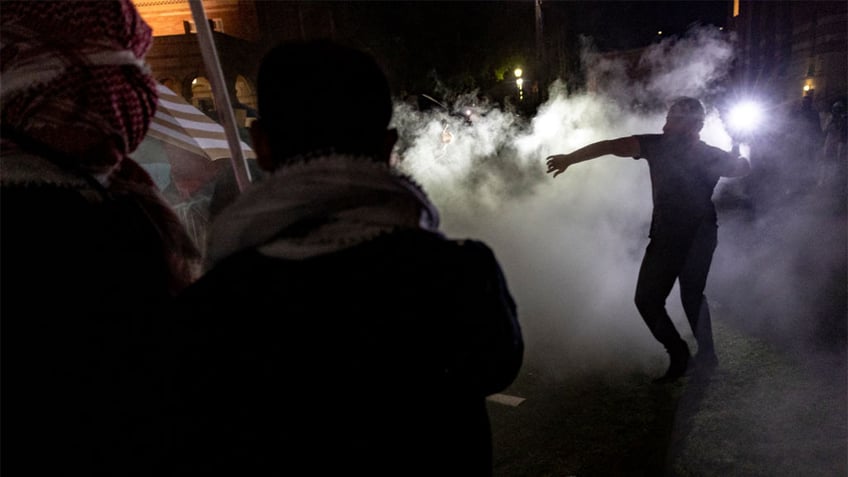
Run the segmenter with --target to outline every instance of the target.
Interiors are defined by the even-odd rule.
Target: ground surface
[[[721,366],[708,378],[695,373],[672,385],[654,385],[646,375],[619,376],[612,379],[599,376],[552,380],[526,370],[504,394],[527,398],[516,407],[490,402],[495,448],[495,472],[496,476],[755,476],[848,476],[848,423],[845,355],[832,354],[801,360],[781,352],[777,347],[717,321],[715,335],[720,348]]]
[[[848,470],[848,366],[846,362],[846,326],[848,322],[848,232],[844,194],[823,194],[814,190],[797,196],[781,195],[772,187],[768,200],[735,202],[720,210],[719,243],[707,292],[710,297],[719,368],[709,376],[694,373],[671,385],[654,385],[644,372],[610,374],[599,372],[559,378],[529,362],[506,394],[527,399],[516,407],[490,402],[495,456],[495,475],[500,477],[585,476],[748,476],[847,476]]]

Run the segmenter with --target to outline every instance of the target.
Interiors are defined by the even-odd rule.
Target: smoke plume
[[[441,111],[421,112],[404,103],[397,103],[394,121],[402,140],[397,152],[400,169],[422,185],[441,212],[444,233],[453,238],[476,238],[489,244],[499,258],[518,307],[527,345],[527,364],[555,374],[620,371],[662,372],[667,360],[662,346],[653,339],[632,302],[640,260],[647,242],[651,211],[650,183],[647,162],[609,156],[576,165],[555,179],[545,173],[545,156],[572,151],[594,141],[637,134],[660,133],[668,103],[680,95],[709,98],[727,74],[732,58],[732,44],[713,27],[691,29],[685,37],[669,39],[645,49],[638,61],[636,78],[629,77],[625,60],[601,55],[587,47],[583,54],[588,90],[569,94],[559,81],[550,86],[548,100],[531,120],[482,103],[473,95],[458,98],[455,108],[462,111],[465,106],[478,101],[470,120]],[[764,247],[751,257],[750,241],[721,232],[718,254],[706,293],[717,306],[745,301],[711,296],[712,288],[727,294],[740,277],[751,278],[745,267],[757,266],[773,252]],[[732,142],[717,113],[708,103],[708,116],[701,138],[706,142],[729,151]],[[682,336],[696,349],[675,288],[666,305]],[[755,292],[766,296],[783,286],[779,277],[747,284]],[[725,179],[719,186],[732,195],[737,185]]]

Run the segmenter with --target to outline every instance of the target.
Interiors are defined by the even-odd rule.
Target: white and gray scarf
[[[261,181],[248,187],[237,200],[217,217],[211,225],[206,262],[207,269],[234,253],[252,248],[267,256],[291,259],[303,259],[342,250],[373,239],[380,235],[397,230],[418,228],[436,232],[439,221],[438,212],[418,185],[385,164],[380,164],[367,158],[332,154],[301,161],[281,168]]]

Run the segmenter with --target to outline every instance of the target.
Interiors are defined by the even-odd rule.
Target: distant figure
[[[846,149],[846,142],[848,142],[848,115],[846,115],[846,103],[842,100],[834,102],[831,108],[830,118],[825,129],[826,136],[825,147],[825,156],[844,160],[848,159],[848,152]]]
[[[253,146],[266,177],[248,188],[212,222],[208,251],[208,272],[181,296],[175,313],[182,330],[175,333],[176,377],[185,404],[173,414],[187,417],[177,434],[187,447],[173,453],[183,460],[173,466],[196,474],[260,475],[479,476],[492,474],[492,447],[485,397],[508,387],[522,364],[523,344],[514,304],[493,251],[481,242],[448,240],[438,230],[438,213],[421,188],[388,165],[398,133],[388,128],[393,106],[386,78],[373,59],[363,53],[327,42],[283,44],[267,53],[261,64],[257,81],[259,118],[252,126]]]
[[[0,7],[0,27],[2,31],[0,101],[0,208],[2,324],[2,381],[3,465],[29,475],[123,475],[146,473],[149,449],[159,437],[144,430],[158,397],[151,395],[138,363],[152,345],[149,332],[175,295],[187,285],[199,269],[198,253],[146,172],[128,156],[143,139],[157,105],[155,83],[142,59],[152,42],[151,29],[141,19],[130,0],[45,2],[3,1]]]
[[[825,138],[820,159],[818,185],[827,188],[844,204],[846,185],[846,171],[848,167],[848,149],[845,148],[848,141],[848,116],[846,116],[846,105],[842,99],[833,103],[828,122],[825,128]]]
[[[548,156],[547,160],[548,170],[555,177],[574,164],[606,155],[647,159],[649,166],[652,185],[653,211],[649,243],[642,262],[636,289],[635,303],[653,336],[664,345],[670,356],[670,363],[666,373],[654,382],[673,382],[685,374],[691,357],[689,349],[675,328],[665,308],[665,303],[675,281],[679,280],[682,303],[693,333],[698,343],[697,363],[707,369],[713,369],[718,364],[712,337],[710,312],[704,292],[714,250],[717,244],[717,215],[711,196],[720,177],[732,177],[746,175],[751,170],[747,160],[706,144],[698,139],[705,117],[704,108],[697,99],[684,97],[674,102],[668,112],[662,134],[646,134],[596,142],[568,154]]]
[[[799,107],[793,109],[785,128],[774,142],[776,150],[772,157],[780,166],[778,186],[781,188],[780,192],[793,200],[796,195],[809,193],[814,187],[816,180],[816,171],[815,162],[817,158],[817,153],[821,148],[823,141],[823,134],[819,115],[813,106],[813,95],[806,95],[802,99]]]
[[[804,133],[808,138],[809,142],[814,145],[820,145],[823,137],[820,117],[818,112],[814,108],[812,95],[807,95],[803,97],[798,115],[799,123]]]

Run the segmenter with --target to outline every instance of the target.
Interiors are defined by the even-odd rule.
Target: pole
[[[235,176],[239,191],[243,191],[251,181],[250,173],[241,146],[234,114],[223,74],[215,47],[211,29],[201,0],[189,0],[190,5],[196,28],[200,50],[209,77],[219,116],[223,120],[223,124],[231,154],[230,160]]]
[[[538,90],[535,96],[536,106],[543,102],[542,93],[547,86],[548,76],[548,66],[546,62],[546,46],[544,42],[544,34],[543,27],[544,25],[542,7],[542,0],[535,0],[535,25],[536,43],[535,60],[536,62],[534,75],[536,79]]]

